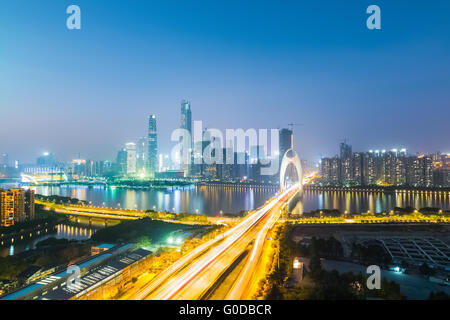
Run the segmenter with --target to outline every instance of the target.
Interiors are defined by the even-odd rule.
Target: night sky
[[[281,128],[292,122],[305,124],[294,128],[296,149],[302,158],[315,161],[321,156],[337,154],[339,143],[346,137],[356,152],[374,149],[406,148],[411,152],[450,152],[450,1],[375,0],[261,1],[229,0],[225,1],[49,0],[2,0],[0,4],[0,152],[7,152],[10,158],[30,162],[44,151],[54,152],[59,160],[69,160],[79,156],[93,160],[113,159],[123,144],[145,135],[148,115],[157,114],[160,151],[167,153],[171,150],[170,134],[180,123],[180,100],[190,100],[194,120],[203,120],[204,126],[219,128]],[[82,30],[66,29],[66,7],[71,4],[80,5],[82,12]],[[381,7],[382,30],[368,30],[366,9],[371,3]]]

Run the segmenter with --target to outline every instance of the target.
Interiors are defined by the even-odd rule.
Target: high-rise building
[[[259,183],[261,182],[261,163],[264,158],[266,154],[264,150],[264,146],[260,145],[255,145],[257,146],[251,146],[250,148],[249,157],[248,178],[253,181]]]
[[[9,154],[3,153],[1,154],[0,155],[0,173],[5,172],[5,171],[9,165],[9,160],[8,155]]]
[[[407,184],[411,186],[418,187],[430,187],[433,182],[433,162],[431,156],[420,155],[416,156],[408,157],[405,162],[407,165],[406,172],[406,176]]]
[[[191,106],[190,101],[182,100],[181,105],[181,124],[180,128],[188,131],[191,139],[183,139],[184,143],[182,145],[180,160],[181,162],[181,168],[184,172],[186,176],[190,175],[193,154],[192,156],[192,119]]]
[[[181,124],[180,128],[187,130],[191,135],[192,133],[192,120],[191,105],[189,101],[183,100],[182,99],[181,106]]]
[[[14,225],[15,223],[24,221],[26,219],[25,208],[25,190],[18,188],[13,189],[5,190],[0,189],[0,226],[4,226],[6,227]],[[33,205],[33,212],[34,210],[34,203]],[[28,206],[30,209],[31,205]]]
[[[148,138],[147,138],[141,137],[143,138],[139,138],[136,146],[136,150],[137,154],[136,153],[137,160],[136,164],[137,168],[136,168],[138,172],[142,172],[146,166],[147,162],[148,152],[148,148],[147,146],[148,142]]]
[[[440,187],[450,187],[450,154],[444,154],[438,153],[432,156],[433,160],[433,185]]]
[[[340,146],[340,158],[342,159],[351,158],[352,156],[352,146],[345,143],[341,143]]]
[[[442,187],[450,187],[450,169],[444,168],[439,168],[433,171],[433,183],[435,186]]]
[[[407,180],[407,184],[410,186],[418,186],[420,182],[421,178],[421,174],[420,169],[419,160],[417,157],[411,156],[412,157],[408,157],[407,161],[408,163]]]
[[[157,134],[157,130],[156,115],[149,115],[148,137],[147,148],[148,146],[147,164],[148,172],[151,177],[154,177],[157,170],[158,162],[158,153]]]
[[[336,156],[337,157],[329,158],[325,158],[321,159],[321,171],[322,179],[325,184],[330,184],[335,185],[340,183],[341,181],[341,159]]]
[[[341,171],[340,175],[342,184],[347,185],[348,185],[352,184],[353,180],[353,159],[349,157],[345,157],[347,158],[341,158],[340,160],[341,166]]]
[[[115,171],[120,175],[125,175],[127,170],[127,153],[126,149],[122,149],[118,151],[116,161],[116,165],[117,167]]]
[[[330,179],[331,183],[336,184],[340,183],[341,179],[341,174],[340,176],[341,170],[341,163],[339,158],[337,157],[335,157],[331,159],[330,168]]]
[[[88,176],[88,161],[87,161],[83,159],[73,159],[72,162],[71,170],[71,174],[72,178],[77,179],[83,178]]]
[[[136,153],[136,144],[132,142],[126,144],[125,149],[127,154],[126,167],[126,171],[127,175],[132,175],[136,174],[136,160],[137,162]]]
[[[25,216],[26,220],[31,221],[29,220],[34,220],[35,216],[35,194],[34,190],[29,189],[25,191],[24,196],[24,204]]]
[[[339,175],[340,179],[340,183],[347,185],[349,185],[353,183],[353,166],[352,147],[349,145],[345,143],[341,143],[340,146],[340,171]]]
[[[395,171],[395,182],[394,184],[398,186],[402,186],[407,184],[407,164],[406,157],[402,155],[400,155],[396,158]]]
[[[364,179],[363,170],[363,162],[364,154],[358,152],[353,154],[352,165],[352,184],[361,185],[363,185],[363,177]]]
[[[373,150],[363,153],[352,153],[352,159],[345,157],[351,153],[351,147],[341,143],[341,157],[327,158],[321,159],[321,182],[325,184],[340,185],[357,185],[366,186],[370,185],[393,186],[430,187],[432,186],[445,187],[450,183],[449,179],[450,165],[450,155],[443,155],[439,153],[430,155],[407,156],[406,149],[377,150]],[[338,173],[335,171],[339,169]]]
[[[285,154],[287,150],[293,148],[293,131],[285,128],[280,130],[279,135],[279,149],[280,163]]]
[[[292,130],[284,128],[280,130],[279,131],[279,146],[278,150],[272,150],[272,154],[275,153],[274,156],[275,158],[271,161],[278,161],[278,172],[272,176],[268,177],[270,182],[275,183],[279,182],[280,176],[279,176],[282,160],[285,154],[288,150],[293,148],[293,134]]]
[[[43,155],[37,158],[37,165],[40,167],[46,167],[50,168],[56,166],[55,157],[53,153],[45,152]]]
[[[432,156],[426,155],[424,156],[419,156],[419,164],[421,172],[421,175],[420,186],[426,187],[430,187],[432,185],[433,179],[433,161],[431,157]]]
[[[376,169],[375,160],[373,152],[367,152],[363,154],[362,165],[362,185],[367,186],[376,184]]]
[[[99,160],[101,161],[90,161],[89,160],[91,169],[90,170],[91,177],[101,177],[110,172],[111,168],[111,164],[109,161],[103,160]]]
[[[389,151],[384,153],[383,164],[384,162],[384,182],[388,185],[395,185],[396,181],[397,163],[397,157],[396,153],[392,151]]]
[[[320,159],[320,174],[322,178],[322,181],[326,184],[330,182],[330,177],[331,159],[329,158],[324,158]]]

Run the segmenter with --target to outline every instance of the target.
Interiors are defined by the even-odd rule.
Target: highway
[[[148,299],[160,300],[183,299],[200,299],[207,291],[246,249],[254,241],[252,255],[250,259],[251,263],[243,279],[237,288],[247,285],[248,276],[252,269],[257,268],[257,261],[256,257],[261,250],[267,231],[276,221],[279,217],[281,209],[284,205],[298,190],[300,186],[296,185],[282,193],[245,219],[240,223],[226,232],[205,243],[188,253],[130,297],[137,300]]]
[[[247,259],[243,270],[235,281],[233,286],[226,296],[226,300],[245,300],[251,298],[251,294],[256,291],[260,279],[264,277],[266,271],[261,263],[261,258],[263,254],[264,246],[269,230],[271,230],[280,217],[280,210],[277,208],[258,233],[250,254],[249,258]]]

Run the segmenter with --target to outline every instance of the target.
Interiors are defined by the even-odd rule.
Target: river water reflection
[[[343,212],[356,213],[367,212],[376,213],[387,212],[396,207],[405,207],[409,206],[418,209],[426,207],[433,207],[445,210],[450,210],[450,193],[417,194],[413,193],[390,193],[370,192],[316,191],[306,190],[302,197],[302,201],[299,205],[299,210],[306,212],[319,209],[337,209]]]
[[[56,226],[56,233],[52,233],[44,234],[42,236],[23,241],[17,242],[13,244],[9,245],[0,246],[0,257],[12,256],[22,252],[34,249],[37,243],[48,238],[53,237],[58,239],[79,240],[86,240],[90,238],[96,229],[88,226],[78,225],[60,224]]]
[[[118,208],[146,210],[154,209],[164,211],[184,212],[206,214],[211,216],[218,215],[221,211],[224,213],[238,213],[243,210],[251,210],[259,207],[263,205],[265,201],[275,195],[276,190],[272,189],[255,188],[255,189],[235,187],[208,186],[165,189],[133,190],[129,189],[98,186],[89,187],[84,186],[55,186],[51,187],[37,187],[35,193],[45,195],[57,195],[74,198],[90,202],[95,206],[102,206]]]
[[[238,213],[242,210],[253,210],[263,205],[265,201],[275,195],[276,190],[272,189],[213,186],[206,186],[169,190],[133,190],[121,188],[90,187],[84,186],[62,186],[60,187],[37,187],[36,193],[46,195],[57,195],[75,198],[91,202],[96,206],[116,207],[145,210],[154,209],[165,211],[200,213],[215,216],[221,211],[225,213]],[[346,211],[356,213],[369,211],[378,213],[392,210],[395,206],[402,207],[411,206],[417,209],[425,207],[436,207],[446,210],[450,210],[450,193],[436,194],[387,194],[372,192],[343,192],[321,191],[305,191],[300,206],[304,212],[319,209],[338,209],[342,212]]]

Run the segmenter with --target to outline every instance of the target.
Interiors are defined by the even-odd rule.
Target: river
[[[217,186],[202,186],[163,190],[159,189],[137,190],[99,186],[92,187],[75,185],[63,186],[48,186],[35,188],[36,194],[66,196],[90,202],[95,206],[102,206],[118,208],[146,210],[152,209],[168,211],[197,213],[215,216],[221,212],[235,214],[243,210],[253,210],[263,205],[265,201],[274,196],[276,191],[272,189]],[[306,212],[318,209],[338,209],[342,212],[347,211],[353,213],[365,212],[369,211],[378,213],[392,210],[395,206],[402,207],[411,206],[417,209],[425,207],[436,207],[446,210],[450,210],[450,197],[448,193],[443,195],[399,194],[388,194],[364,192],[305,191],[302,196],[302,201],[296,206],[296,213]],[[36,243],[50,236],[61,238],[82,240],[90,238],[95,229],[84,226],[59,225],[56,234],[47,235],[27,241],[19,242],[12,246],[0,247],[0,256],[13,255],[34,248]]]
[[[89,239],[96,230],[95,226],[93,227],[85,226],[80,224],[79,225],[60,224],[56,226],[56,233],[52,233],[50,232],[41,236],[27,240],[20,241],[13,244],[9,245],[0,246],[0,257],[12,256],[22,252],[34,249],[37,243],[48,238],[53,237],[58,239],[79,240],[85,240]]]
[[[102,206],[118,208],[146,210],[152,209],[167,211],[198,213],[215,216],[221,212],[235,214],[243,210],[253,210],[263,205],[265,201],[274,196],[276,191],[272,189],[233,187],[221,186],[202,186],[168,190],[155,189],[145,190],[136,190],[121,188],[114,188],[99,186],[91,187],[74,185],[70,186],[36,187],[36,193],[44,195],[57,195],[75,198],[91,202],[95,206]],[[389,211],[396,207],[412,206],[418,209],[425,207],[436,207],[446,210],[450,210],[450,194],[437,195],[411,194],[407,195],[399,194],[387,194],[366,192],[305,191],[300,206],[301,210],[306,212],[318,209],[338,209],[342,212],[347,211],[353,213],[367,212],[368,211],[377,213]]]

